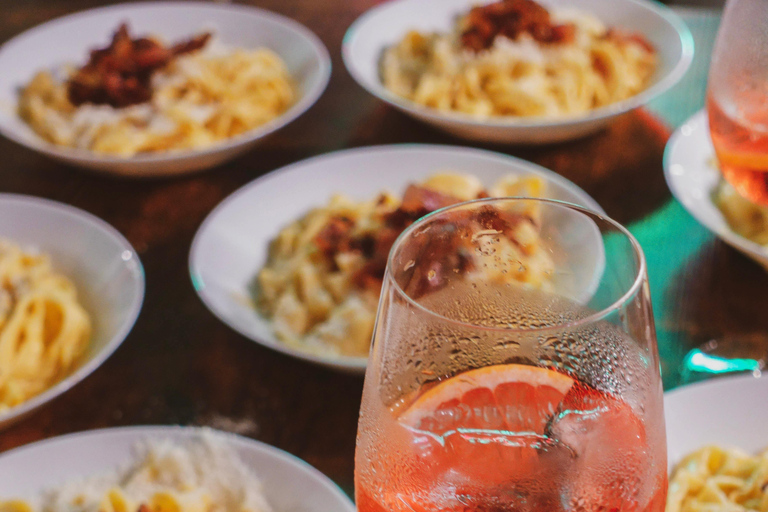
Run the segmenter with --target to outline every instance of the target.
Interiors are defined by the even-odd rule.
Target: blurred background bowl
[[[326,205],[334,194],[342,194],[357,201],[370,200],[386,190],[400,197],[408,185],[424,180],[434,174],[447,171],[475,175],[486,188],[507,175],[540,176],[546,183],[546,197],[577,204],[602,213],[601,207],[586,193],[573,183],[551,171],[532,163],[502,154],[478,149],[436,145],[409,144],[367,147],[340,151],[308,159],[276,170],[247,184],[223,200],[209,215],[198,230],[191,247],[189,262],[191,278],[196,291],[208,309],[222,321],[244,336],[264,346],[304,360],[345,372],[363,374],[368,358],[337,355],[320,355],[285,344],[276,338],[271,321],[260,314],[254,306],[252,284],[257,273],[267,260],[269,244],[283,228],[300,218],[312,209]],[[602,268],[596,254],[594,275],[599,279]],[[584,287],[594,291],[594,283]]]
[[[550,8],[560,6],[582,10],[595,15],[605,24],[644,35],[657,50],[660,61],[649,87],[628,99],[581,114],[559,119],[501,116],[479,119],[465,114],[441,111],[414,103],[387,90],[381,82],[379,64],[383,49],[397,43],[409,30],[447,32],[452,31],[456,16],[466,12],[477,4],[478,0],[394,0],[375,7],[356,20],[346,33],[342,49],[345,65],[355,80],[370,93],[383,101],[413,117],[462,138],[485,142],[519,144],[541,144],[559,142],[584,136],[600,129],[617,116],[642,106],[674,85],[685,73],[693,58],[693,38],[685,23],[668,8],[659,3],[642,0],[541,0],[542,4]]]
[[[52,438],[6,452],[0,456],[0,495],[4,498],[21,498],[32,500],[51,487],[82,478],[99,474],[110,473],[134,460],[137,446],[148,441],[168,441],[181,444],[199,437],[204,433],[217,435],[234,449],[246,467],[252,471],[262,483],[265,496],[274,511],[299,512],[356,512],[354,505],[335,483],[312,466],[288,453],[263,443],[236,435],[192,427],[140,426],[94,430]]]
[[[138,316],[143,301],[145,285],[142,265],[135,251],[126,239],[110,225],[95,216],[68,205],[44,199],[14,194],[0,194],[0,237],[14,242],[25,248],[33,249],[50,255],[54,269],[71,279],[77,288],[78,299],[90,316],[93,330],[88,348],[71,374],[44,392],[0,415],[0,428],[5,427],[71,388],[99,367],[119,346],[131,330]]]
[[[171,175],[203,170],[225,162],[253,147],[259,140],[291,122],[311,107],[322,94],[330,78],[331,64],[327,50],[317,36],[304,26],[286,17],[268,11],[247,6],[194,2],[157,2],[120,4],[81,12],[59,18],[30,29],[0,46],[0,133],[19,144],[71,165],[115,174],[146,177]],[[153,34],[167,41],[184,40],[202,31],[211,31],[225,45],[246,48],[267,47],[276,52],[284,61],[298,88],[298,101],[279,117],[259,127],[205,149],[142,154],[126,158],[101,155],[87,150],[57,146],[41,138],[17,115],[16,108],[19,88],[41,70],[60,68],[63,64],[84,62],[90,49],[105,46],[110,41],[113,33],[122,22],[127,22],[134,34]]]

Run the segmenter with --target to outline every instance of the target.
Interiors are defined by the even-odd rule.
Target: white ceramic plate
[[[553,7],[564,6],[577,8],[597,15],[605,24],[644,34],[659,51],[659,64],[650,87],[629,99],[594,110],[587,114],[559,120],[506,117],[499,117],[482,120],[458,113],[446,113],[422,106],[391,93],[381,83],[379,71],[380,57],[384,49],[397,42],[410,30],[447,32],[452,29],[455,18],[477,4],[478,0],[394,0],[375,7],[359,18],[349,29],[345,37],[342,49],[345,65],[356,81],[373,95],[412,116],[458,136],[473,140],[502,143],[543,144],[573,139],[596,131],[618,115],[643,105],[672,86],[682,77],[692,61],[693,53],[693,40],[690,32],[682,20],[669,9],[658,3],[641,0],[540,0],[544,5]]]
[[[328,83],[331,67],[329,55],[322,43],[311,31],[291,19],[263,10],[246,6],[191,2],[123,3],[122,4],[80,12],[51,21],[26,31],[0,46],[0,133],[12,140],[55,159],[77,166],[123,175],[150,176],[177,174],[209,168],[224,162],[251,148],[258,140],[291,122],[316,102]],[[40,138],[16,113],[18,89],[40,70],[59,68],[63,63],[83,63],[90,48],[107,46],[115,29],[123,22],[128,22],[133,34],[152,34],[170,42],[185,39],[202,31],[211,30],[225,44],[244,48],[267,47],[279,54],[285,62],[299,89],[299,99],[288,111],[269,123],[205,150],[140,155],[128,158],[101,156],[88,151],[56,146]]]
[[[709,444],[714,444],[730,447],[737,447],[754,454],[768,446],[768,378],[759,378],[748,376],[723,377],[675,389],[665,394],[665,410],[668,451],[668,461],[671,468],[686,455]]]
[[[693,217],[725,242],[764,266],[768,269],[768,248],[760,245],[734,232],[712,199],[713,194],[721,180],[720,171],[712,165],[715,154],[709,133],[706,110],[702,110],[694,115],[674,132],[667,145],[664,157],[664,170],[667,183],[673,195]]]
[[[205,304],[217,317],[244,336],[268,347],[299,358],[348,372],[364,373],[367,358],[343,356],[318,356],[290,347],[276,340],[270,322],[258,314],[251,304],[249,286],[266,260],[269,242],[287,225],[299,218],[312,208],[326,205],[333,193],[342,193],[357,200],[367,200],[384,190],[399,194],[411,183],[422,180],[439,171],[451,170],[475,175],[487,186],[507,174],[538,175],[547,180],[549,197],[578,204],[601,212],[599,205],[581,189],[561,176],[534,164],[502,154],[476,149],[445,146],[415,144],[373,147],[341,151],[309,159],[280,169],[253,181],[226,198],[203,222],[192,244],[189,265],[194,287]],[[591,259],[598,280],[602,272],[603,253]],[[581,288],[593,288],[594,282]]]
[[[48,253],[51,257],[54,268],[74,281],[79,299],[91,317],[93,330],[90,344],[81,362],[73,373],[47,391],[0,415],[0,428],[7,425],[71,388],[101,365],[116,349],[131,330],[141,308],[144,294],[144,274],[138,255],[124,237],[106,222],[79,209],[53,201],[15,194],[0,194],[0,236],[14,241],[22,246]]]
[[[31,499],[46,489],[84,477],[111,471],[130,462],[137,444],[150,439],[165,439],[182,443],[201,435],[202,429],[191,427],[125,427],[84,432],[62,436],[15,449],[0,455],[0,501],[13,497]],[[233,447],[242,460],[261,480],[267,500],[275,511],[286,512],[355,512],[355,507],[346,495],[326,476],[305,462],[283,451],[260,442],[232,434],[218,433]]]

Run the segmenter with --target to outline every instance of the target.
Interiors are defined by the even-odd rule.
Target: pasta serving
[[[715,446],[708,446],[686,456],[675,469],[671,477],[667,503],[666,512],[719,512],[768,511],[768,451],[752,456],[738,449],[727,449]]]
[[[303,350],[328,355],[367,356],[385,268],[389,251],[398,235],[411,223],[427,213],[441,207],[480,197],[524,196],[542,197],[545,183],[538,177],[507,176],[486,191],[475,176],[445,172],[434,175],[423,183],[410,185],[400,199],[386,192],[371,200],[359,202],[340,195],[332,197],[328,205],[313,210],[280,231],[271,244],[267,263],[257,274],[257,306],[272,322],[276,336],[285,343]],[[514,236],[518,244],[508,246],[509,258],[521,262],[520,269],[503,278],[528,286],[543,288],[549,281],[553,263],[538,239],[538,211],[525,211],[525,218],[515,228]]]
[[[231,447],[212,433],[208,432],[188,443],[176,443],[165,440],[153,440],[137,448],[137,456],[127,467],[78,481],[74,481],[47,492],[40,499],[40,505],[20,500],[0,501],[0,511],[7,512],[272,512],[263,493],[261,482],[241,460]]]
[[[656,51],[642,36],[607,27],[593,15],[573,9],[546,9],[531,0],[502,0],[486,6],[476,7],[458,21],[452,33],[420,33],[412,30],[400,42],[385,50],[381,62],[381,75],[384,86],[393,93],[421,105],[444,111],[459,112],[481,118],[496,116],[515,116],[555,118],[579,114],[631,97],[647,87],[656,66]]]
[[[22,89],[18,107],[19,114],[41,137],[56,145],[90,150],[97,153],[125,157],[146,153],[206,148],[269,122],[285,112],[295,101],[295,89],[285,63],[277,54],[266,48],[249,49],[229,48],[215,41],[209,42],[210,35],[206,34],[167,48],[148,38],[130,39],[126,26],[122,26],[115,35],[110,47],[92,52],[91,61],[81,69],[70,71],[65,79],[59,79],[50,71],[41,71]]]
[[[768,245],[768,207],[753,202],[739,194],[732,185],[723,180],[714,193],[714,201],[724,216],[729,225],[736,233],[761,245]]]
[[[53,270],[50,260],[46,255],[29,253],[9,241],[0,239],[0,413],[22,403],[49,388],[72,370],[89,342],[91,327],[88,314],[78,302],[76,289],[70,280]]]

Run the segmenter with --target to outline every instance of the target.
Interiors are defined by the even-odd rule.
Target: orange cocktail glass
[[[392,249],[384,282],[363,396],[356,454],[356,500],[360,512],[439,511],[634,511],[663,512],[667,485],[666,450],[658,356],[642,251],[630,234],[616,223],[597,214],[563,203],[526,199],[492,199],[466,203],[433,213],[406,230]],[[526,271],[546,279],[526,279]]]
[[[762,205],[768,205],[768,48],[765,28],[768,21],[768,3],[762,0],[728,0],[724,12],[713,53],[708,82],[707,107],[709,119],[710,132],[722,173],[725,179],[732,184],[739,194]]]

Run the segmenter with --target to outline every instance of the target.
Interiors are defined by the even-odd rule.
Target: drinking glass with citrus
[[[356,498],[359,512],[513,511],[664,511],[667,471],[661,380],[644,257],[635,239],[622,226],[594,212],[556,201],[508,198],[479,200],[439,210],[410,226],[392,247],[384,280],[372,348],[366,375],[356,451]]]
[[[708,81],[707,108],[711,137],[723,176],[742,196],[764,206],[768,206],[768,35],[765,28],[768,21],[768,3],[763,0],[727,0],[713,52]]]

